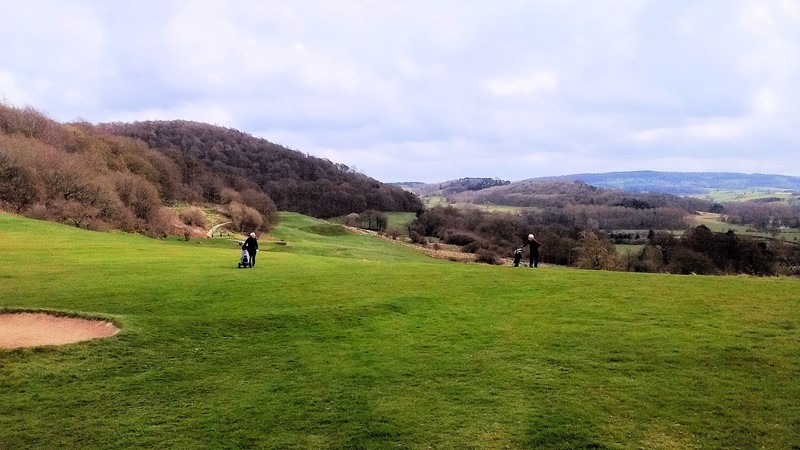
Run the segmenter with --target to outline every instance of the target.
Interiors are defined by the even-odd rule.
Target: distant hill
[[[455,180],[451,180],[437,183],[409,182],[393,183],[393,185],[406,189],[422,196],[441,195],[446,196],[469,191],[478,191],[492,187],[508,185],[510,181],[493,178],[468,177]]]
[[[449,201],[457,202],[524,207],[551,208],[563,208],[573,205],[589,205],[611,207],[619,206],[636,209],[669,208],[677,208],[687,211],[708,210],[712,207],[709,201],[659,192],[630,192],[619,189],[600,187],[581,181],[531,179],[475,191],[465,191],[448,197]]]
[[[534,178],[529,181],[575,181],[579,180],[594,186],[617,189],[634,192],[649,192],[668,193],[679,195],[705,194],[712,190],[735,190],[758,189],[763,190],[770,189],[800,191],[800,177],[763,174],[752,174],[721,172],[669,172],[647,171],[634,171],[630,172],[588,173],[549,177]]]
[[[152,148],[163,152],[182,164],[182,158],[190,158],[190,165],[197,161],[223,179],[240,177],[256,184],[270,196],[279,210],[292,211],[323,218],[362,212],[369,209],[384,211],[403,211],[414,212],[422,208],[421,201],[415,195],[396,186],[379,182],[346,166],[299,152],[237,130],[196,122],[175,120],[103,124],[103,128],[115,134],[140,139]]]

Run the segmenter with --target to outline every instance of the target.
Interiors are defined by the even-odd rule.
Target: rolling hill
[[[628,172],[588,173],[536,178],[531,181],[574,181],[579,180],[591,185],[606,188],[613,188],[627,191],[669,193],[679,195],[704,194],[712,190],[743,190],[747,189],[766,190],[770,189],[800,191],[800,177],[779,175],[734,173],[724,172],[669,172],[647,171],[633,171]]]

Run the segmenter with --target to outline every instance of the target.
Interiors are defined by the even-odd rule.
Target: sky
[[[435,182],[467,177],[488,177],[514,181],[543,176],[637,170],[760,173],[800,176],[800,0],[408,0],[399,2],[362,0],[228,0],[0,0],[0,102],[17,107],[30,106],[59,122],[82,120],[93,122],[189,119],[232,128],[338,163],[385,182],[417,181]]]

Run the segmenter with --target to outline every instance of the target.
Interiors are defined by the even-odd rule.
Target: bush
[[[355,213],[351,213],[346,216],[345,217],[343,221],[344,225],[355,228],[359,226],[360,225],[360,221],[359,214]]]
[[[588,231],[581,232],[580,244],[576,249],[577,256],[575,266],[581,268],[585,269],[606,270],[621,270],[621,264],[612,243],[600,239],[594,232]]]
[[[235,202],[230,204],[229,210],[233,229],[240,232],[264,231],[266,229],[264,220],[260,213],[253,208]]]
[[[646,245],[638,255],[631,255],[626,262],[627,271],[654,273],[660,272],[664,265],[664,257],[661,251],[658,247],[651,245]]]
[[[389,225],[391,226],[387,227],[386,234],[394,240],[395,240],[399,237],[404,235],[404,228],[398,225]]]
[[[442,238],[446,244],[462,246],[467,246],[474,243],[481,241],[475,234],[466,231],[460,230],[450,230],[446,230]]]
[[[241,203],[243,202],[242,196],[239,192],[227,187],[221,189],[220,195],[221,203],[224,204],[228,204],[235,201]]]
[[[180,212],[179,217],[180,219],[185,225],[203,228],[208,228],[208,223],[206,215],[201,208],[194,206],[190,206],[190,207]]]
[[[427,239],[419,233],[413,230],[409,232],[409,237],[412,243],[417,244],[422,244],[424,245],[428,243]]]
[[[691,274],[708,275],[716,273],[716,268],[714,262],[707,255],[685,247],[678,247],[672,253],[669,264],[667,266],[667,272],[675,274],[682,274],[686,275]]]
[[[500,264],[501,258],[497,254],[497,253],[491,250],[483,248],[479,248],[476,253],[476,261],[478,262],[495,265]]]
[[[173,209],[166,207],[160,207],[152,215],[148,228],[148,234],[152,237],[165,237],[169,235],[178,235],[180,230],[179,226],[180,220],[178,216]]]

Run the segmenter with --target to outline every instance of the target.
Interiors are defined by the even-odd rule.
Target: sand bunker
[[[114,324],[104,321],[51,315],[46,313],[0,313],[0,348],[8,349],[49,345],[60,345],[101,338],[109,337],[115,335],[119,330]]]

